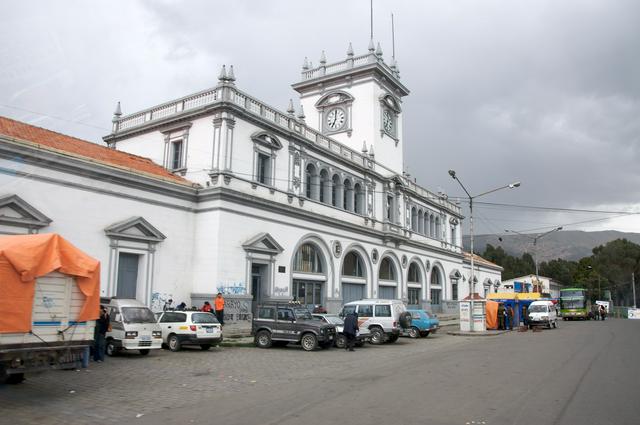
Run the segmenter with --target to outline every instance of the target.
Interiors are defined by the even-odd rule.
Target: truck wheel
[[[168,345],[170,350],[174,352],[180,351],[181,347],[181,343],[176,335],[170,335],[168,339]]]
[[[411,326],[412,316],[411,318],[411,313],[407,312],[404,312],[399,315],[399,323],[402,328],[408,328]]]
[[[105,352],[106,350],[106,354],[111,357],[116,355],[118,350],[117,349],[113,341],[114,340],[111,340],[107,342]]]
[[[272,343],[272,340],[271,335],[268,331],[264,330],[263,330],[261,331],[260,331],[256,334],[254,342],[257,347],[262,348],[267,348],[271,347]]]
[[[335,341],[335,345],[336,347],[341,349],[346,347],[346,337],[342,334],[338,334]]]
[[[149,354],[150,353],[150,349],[140,349],[139,351],[141,355],[145,356]]]
[[[5,383],[8,384],[13,385],[22,383],[24,380],[24,373],[19,373],[15,374],[11,374],[5,377]]]
[[[421,333],[417,327],[413,326],[408,330],[408,333],[409,337],[413,338],[417,338],[421,336]]]
[[[370,329],[371,333],[371,341],[370,339],[371,344],[378,345],[382,344],[384,341],[384,333],[381,328],[378,327],[374,327]]]
[[[307,333],[302,336],[301,342],[302,348],[306,351],[312,351],[316,349],[318,345],[318,343],[317,339],[315,335],[311,333]]]

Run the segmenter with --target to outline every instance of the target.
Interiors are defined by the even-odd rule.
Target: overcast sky
[[[442,189],[452,198],[465,194],[446,172],[453,168],[472,195],[520,180],[521,188],[501,191],[478,199],[474,213],[478,233],[502,233],[504,229],[540,232],[562,225],[567,229],[640,231],[640,215],[595,221],[612,215],[596,213],[555,212],[480,204],[490,202],[535,206],[614,211],[640,211],[640,2],[632,0],[464,1],[374,1],[374,41],[380,41],[386,60],[392,55],[390,13],[395,14],[396,54],[403,83],[412,91],[403,104],[406,170],[432,192]],[[316,65],[324,49],[329,63],[345,59],[348,42],[352,42],[356,54],[365,53],[369,38],[369,1],[292,1],[23,1],[3,2],[0,28],[0,114],[99,143],[109,131],[115,103],[120,100],[125,114],[216,85],[221,64],[234,64],[238,88],[284,111],[296,94],[289,86],[298,80],[305,55]]]

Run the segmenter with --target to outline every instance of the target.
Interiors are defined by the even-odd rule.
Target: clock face
[[[346,119],[345,111],[339,108],[334,108],[329,111],[327,115],[326,125],[328,129],[333,130],[338,130],[344,126]]]
[[[393,132],[393,128],[394,124],[392,115],[389,111],[385,110],[383,113],[383,127],[386,132],[391,134]]]

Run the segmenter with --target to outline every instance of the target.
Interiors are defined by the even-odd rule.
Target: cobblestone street
[[[273,388],[301,380],[316,380],[330,383],[332,378],[358,367],[364,360],[373,367],[390,362],[397,362],[403,356],[419,353],[429,353],[463,340],[441,334],[417,341],[402,338],[394,345],[375,346],[367,345],[353,354],[334,348],[327,351],[304,352],[299,346],[263,350],[255,348],[235,347],[214,348],[207,352],[188,348],[176,353],[165,350],[155,351],[146,357],[135,354],[126,354],[107,359],[105,363],[91,363],[89,368],[77,371],[54,371],[29,377],[22,385],[0,386],[0,423],[15,424],[31,424],[35,423],[62,424],[127,423],[138,416],[181,407],[208,405],[235,393],[240,397],[253,387]]]

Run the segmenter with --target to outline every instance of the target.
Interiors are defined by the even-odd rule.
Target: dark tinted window
[[[389,305],[376,305],[375,308],[375,316],[378,317],[391,317],[391,306]]]
[[[215,323],[219,323],[217,319],[212,313],[203,312],[201,313],[196,313],[192,314],[192,322],[200,324],[204,323],[208,323],[210,324]]]
[[[359,305],[358,308],[358,316],[361,317],[372,317],[373,315],[373,306],[371,305]]]
[[[261,307],[258,312],[258,318],[261,319],[269,319],[274,320],[275,318],[275,310],[274,308],[266,307]]]
[[[182,323],[186,321],[186,314],[184,313],[170,312],[165,312],[160,321],[160,323]]]

